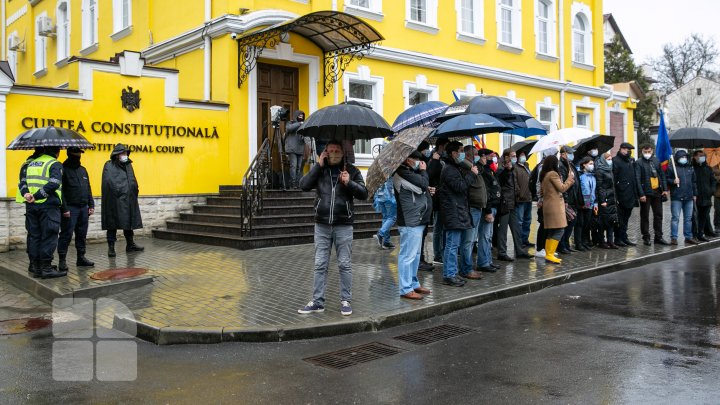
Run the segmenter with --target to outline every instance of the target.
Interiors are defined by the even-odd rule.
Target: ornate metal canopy
[[[323,51],[324,57],[323,63],[324,75],[324,94],[328,93],[350,63],[355,58],[360,59],[366,54],[371,53],[377,42],[384,39],[374,28],[356,17],[345,13],[334,11],[318,11],[257,31],[245,34],[237,39],[239,50],[238,88],[240,87],[257,64],[257,60],[265,48],[274,48],[288,32],[292,32],[302,36],[313,42]]]

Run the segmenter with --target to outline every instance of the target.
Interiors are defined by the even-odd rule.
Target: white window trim
[[[571,11],[570,27],[571,29],[571,57],[573,62],[578,63],[576,67],[589,66],[594,70],[593,56],[594,52],[593,39],[594,35],[592,21],[593,21],[591,9],[585,4],[576,2],[572,4]],[[585,56],[583,61],[575,60],[575,37],[574,22],[579,13],[584,20],[586,27],[584,38]]]
[[[124,27],[122,19],[123,15],[123,11],[122,6],[123,0],[113,0],[113,35],[111,36],[116,36],[121,33],[132,27],[132,0],[127,0],[128,8],[128,25]],[[116,40],[115,38],[112,39]]]
[[[511,36],[512,35],[510,44],[502,40],[502,10],[506,7],[502,4],[502,0],[497,0],[496,5],[497,40],[499,49],[512,52],[522,51],[522,4],[521,0],[513,0],[513,4],[511,16],[512,26]]]
[[[98,11],[99,5],[96,0],[95,9],[94,33],[89,32],[90,27],[89,14],[89,0],[82,0],[82,8],[81,12],[82,18],[82,48],[80,54],[84,56],[97,50],[98,44],[98,31],[99,13]]]
[[[71,17],[72,13],[70,0],[58,0],[56,7],[56,31],[57,35],[56,40],[56,57],[57,61],[55,65],[65,66],[71,54],[70,47],[71,42],[72,22]],[[63,27],[62,22],[58,19],[60,6],[65,3],[65,10],[67,21],[67,30]],[[64,50],[61,45],[66,45]],[[63,51],[67,50],[67,52]]]
[[[575,126],[579,128],[582,128],[589,129],[590,123],[590,115],[592,114],[585,112],[577,112],[575,118],[576,123]],[[580,116],[587,117],[587,121],[586,125],[580,124],[580,119],[579,121]]]
[[[383,21],[384,16],[382,13],[382,0],[369,0],[369,4],[370,6],[366,8],[354,5],[351,4],[351,0],[344,0],[344,12],[359,17],[369,19],[376,21]]]
[[[539,10],[539,3],[541,0],[534,0],[535,6],[535,19],[536,55],[538,59],[548,60],[553,61],[557,60],[557,33],[556,35],[557,27],[557,23],[556,19],[557,11],[557,0],[542,0],[550,4],[549,5],[550,13],[548,19],[548,49],[546,53],[540,51],[539,22],[540,17]]]
[[[592,103],[587,96],[580,100],[572,100],[571,104],[572,108],[573,126],[577,126],[577,109],[581,108],[593,110],[593,116],[591,121],[593,126],[588,128],[592,131],[599,132],[600,130],[600,103]]]
[[[520,141],[524,140],[524,137],[518,135],[512,134],[501,134],[499,138],[499,143],[501,152],[508,148],[513,144]],[[525,109],[525,99],[520,99],[516,97],[516,92],[513,90],[509,90],[505,97],[517,103]],[[506,137],[509,137],[509,142],[506,142]]]
[[[47,37],[40,35],[37,27],[41,18],[48,18],[47,12],[44,12],[37,15],[34,21],[35,41],[34,43],[35,47],[34,51],[35,63],[34,73],[35,77],[43,77],[47,72],[47,63],[48,65],[47,56]]]
[[[383,117],[384,77],[376,76],[371,76],[368,68],[364,66],[358,66],[358,72],[344,72],[343,77],[343,93],[349,100],[349,85],[351,80],[356,83],[369,84],[373,86],[373,110]],[[371,153],[366,154],[360,153],[355,153],[356,162],[354,166],[370,166],[373,161],[373,157]],[[371,148],[376,145],[385,143],[383,139],[371,139]]]
[[[410,107],[409,103],[410,95],[410,91],[417,91],[429,94],[428,95],[428,101],[439,101],[439,86],[437,85],[427,84],[427,78],[423,75],[417,75],[415,82],[409,81],[403,81],[403,86],[404,108],[406,109]]]
[[[405,27],[415,30],[435,35],[439,32],[438,24],[437,20],[438,16],[438,0],[426,0],[427,8],[427,22],[424,23],[417,21],[411,19],[411,0],[406,0],[406,12]]]
[[[545,125],[549,125],[549,128],[548,132],[550,132],[558,128],[559,128],[559,111],[560,109],[558,104],[553,104],[551,97],[547,97],[541,102],[536,102],[536,116],[539,122]],[[551,121],[540,121],[540,115],[541,109],[552,110],[552,117]]]
[[[457,19],[457,30],[456,39],[462,41],[481,45],[485,43],[484,30],[484,0],[473,0],[473,20],[474,32],[466,32],[463,30],[462,11],[462,0],[455,0],[455,4]]]

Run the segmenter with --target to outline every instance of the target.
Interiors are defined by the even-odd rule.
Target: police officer
[[[65,276],[68,272],[58,270],[52,263],[54,253],[57,248],[61,214],[60,209],[62,198],[61,188],[63,167],[56,159],[59,153],[59,147],[45,147],[41,155],[31,161],[26,163],[22,169],[18,188],[25,201],[26,207],[26,227],[28,234],[28,255],[31,262],[29,270],[33,277],[39,277],[45,279]]]
[[[94,213],[94,201],[87,171],[80,163],[83,150],[76,147],[70,147],[67,151],[68,158],[63,163],[63,199],[61,229],[58,246],[59,263],[58,268],[63,271],[67,271],[66,257],[69,245],[74,232],[77,255],[76,266],[94,266],[93,262],[85,258],[86,244],[86,237],[88,229],[89,216]]]

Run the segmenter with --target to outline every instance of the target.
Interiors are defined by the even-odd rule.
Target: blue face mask
[[[458,157],[457,160],[458,163],[462,162],[465,158],[465,154],[464,152],[460,152]]]
[[[683,165],[687,164],[688,161],[686,157],[683,157],[678,159],[678,163]]]
[[[567,154],[567,159],[570,161],[574,160],[574,154]]]
[[[475,162],[473,163],[478,163],[480,161],[480,157],[479,156],[475,156],[473,161]]]
[[[511,162],[512,164],[516,164],[517,162],[517,158],[511,158]]]
[[[606,160],[606,162],[608,165],[608,166],[612,167],[612,160]]]
[[[414,169],[416,170],[418,169],[420,165],[420,161],[418,161],[416,160],[414,164]]]
[[[430,149],[428,149],[424,151],[423,154],[426,158],[429,158],[431,156],[432,152]]]
[[[698,163],[701,164],[702,164],[706,162],[706,157],[704,156],[698,158]]]

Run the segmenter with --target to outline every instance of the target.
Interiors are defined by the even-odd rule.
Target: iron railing
[[[272,167],[272,158],[269,138],[265,138],[256,155],[245,174],[243,178],[241,201],[241,236],[251,236],[253,217],[259,214],[263,208],[264,197],[266,188],[271,185]]]

